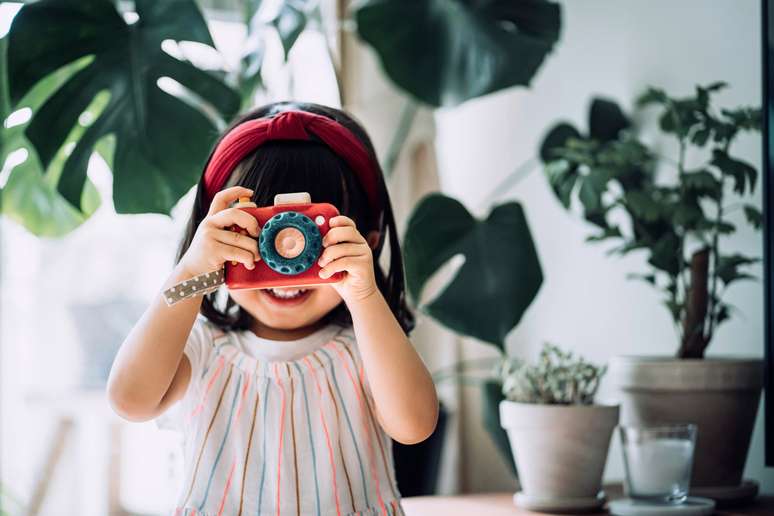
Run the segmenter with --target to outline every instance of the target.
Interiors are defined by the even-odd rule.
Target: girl
[[[230,205],[241,197],[249,197],[258,206],[270,206],[276,193],[309,192],[313,202],[330,202],[342,213],[330,220],[330,229],[323,239],[320,277],[344,272],[340,281],[303,288],[212,291],[168,305],[160,292],[127,337],[115,359],[107,388],[112,409],[127,420],[140,421],[156,418],[159,425],[180,429],[184,436],[186,473],[174,514],[219,515],[390,515],[403,514],[394,475],[390,437],[405,444],[423,441],[435,429],[438,403],[431,377],[406,336],[413,329],[413,318],[405,303],[401,255],[388,194],[370,139],[360,125],[341,111],[319,105],[282,103],[268,104],[241,117],[224,132],[211,153],[198,187],[193,210],[174,268],[161,292],[183,281],[222,268],[226,260],[238,261],[251,270],[259,257],[256,239],[261,231],[255,218]],[[377,261],[389,237],[390,271],[385,276]],[[247,230],[247,236],[226,229],[235,224]]]

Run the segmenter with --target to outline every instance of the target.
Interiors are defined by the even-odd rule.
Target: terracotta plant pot
[[[523,496],[533,501],[531,509],[536,510],[555,508],[571,509],[570,505],[563,504],[562,500],[592,501],[592,506],[578,507],[578,509],[594,509],[594,499],[602,500],[601,484],[612,432],[619,420],[619,406],[546,405],[519,403],[505,400],[500,403],[500,417],[503,428],[507,431],[518,471]]]
[[[691,487],[699,489],[731,488],[740,486],[759,403],[763,381],[763,362],[759,359],[737,358],[681,359],[661,357],[624,357],[615,357],[610,366],[610,379],[622,390],[622,424],[641,425],[672,423],[695,423],[698,428]]]

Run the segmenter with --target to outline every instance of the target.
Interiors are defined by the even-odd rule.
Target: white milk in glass
[[[691,440],[672,438],[657,438],[657,439],[629,442],[624,443],[624,454],[630,491],[629,495],[635,498],[682,498],[687,494],[692,464],[693,444]]]

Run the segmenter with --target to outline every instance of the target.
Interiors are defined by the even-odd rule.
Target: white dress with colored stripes
[[[370,390],[352,328],[332,324],[296,341],[275,341],[261,338],[249,331],[224,332],[199,315],[184,348],[192,366],[191,381],[184,397],[155,421],[159,427],[179,429],[184,435],[185,473],[183,486],[173,514],[182,516],[249,515],[314,515],[318,516],[403,515],[394,474],[392,442],[377,421]]]

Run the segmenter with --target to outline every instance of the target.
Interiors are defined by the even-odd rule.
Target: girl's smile
[[[294,330],[315,324],[343,300],[334,289],[328,285],[316,285],[314,286],[241,290],[229,290],[229,295],[245,310],[255,319],[262,323],[258,326],[272,328],[276,330]]]
[[[307,287],[303,287],[301,288],[277,288],[261,289],[260,292],[272,303],[282,306],[293,306],[304,303],[314,291]]]

